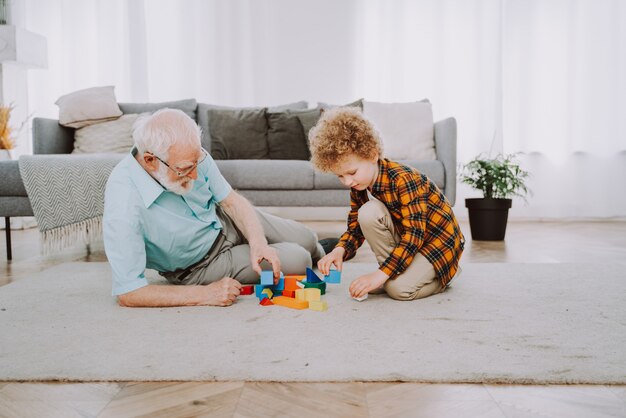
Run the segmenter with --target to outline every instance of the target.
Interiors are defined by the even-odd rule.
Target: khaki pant
[[[374,253],[379,265],[385,261],[400,241],[400,237],[393,224],[390,213],[383,203],[375,199],[371,199],[358,210],[358,221],[364,236]],[[393,299],[402,300],[413,300],[427,297],[440,292],[445,288],[437,277],[433,267],[425,257],[418,253],[405,271],[394,279],[387,280],[384,285],[384,291]],[[383,293],[383,288],[381,290],[371,293]]]
[[[169,281],[174,284],[191,285],[208,284],[228,276],[246,284],[259,283],[259,276],[252,268],[250,258],[250,248],[246,239],[230,217],[218,206],[217,213],[224,228],[206,256],[196,264],[186,269],[161,274]],[[312,267],[312,261],[321,258],[324,254],[324,250],[318,242],[317,235],[309,228],[295,221],[281,218],[264,212],[257,209],[257,214],[263,227],[268,244],[277,251],[281,264],[281,271],[285,274],[304,274],[307,267]],[[271,266],[266,260],[261,263],[262,270],[272,270]]]

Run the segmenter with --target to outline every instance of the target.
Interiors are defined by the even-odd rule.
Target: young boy
[[[318,267],[321,273],[327,275],[333,263],[340,271],[344,260],[352,258],[365,239],[375,253],[379,266],[378,270],[359,277],[351,283],[349,290],[353,298],[360,298],[369,292],[378,293],[386,292],[391,298],[399,300],[411,300],[423,298],[443,291],[456,274],[464,245],[464,238],[450,205],[444,195],[432,181],[415,169],[384,158],[381,140],[371,124],[358,109],[345,107],[325,111],[317,124],[309,134],[312,162],[317,169],[335,174],[346,187],[350,187],[351,210],[348,216],[348,228],[332,251],[318,261]]]

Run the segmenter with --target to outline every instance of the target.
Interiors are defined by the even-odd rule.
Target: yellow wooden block
[[[295,291],[295,299],[298,301],[305,301],[307,300],[305,292],[305,289],[299,289]]]
[[[304,291],[304,299],[310,302],[315,301],[320,301],[321,299],[321,290],[318,288],[305,288]]]
[[[310,302],[304,301],[299,301],[295,299],[282,296],[278,296],[272,299],[274,304],[291,308],[296,309],[307,309]]]
[[[320,300],[318,301],[312,301],[308,302],[309,304],[309,309],[316,311],[326,311],[328,307],[327,306],[327,302],[325,301]]]
[[[262,294],[267,294],[267,297],[270,299],[272,299],[273,295],[273,293],[271,289],[267,288],[265,289],[263,289]]]

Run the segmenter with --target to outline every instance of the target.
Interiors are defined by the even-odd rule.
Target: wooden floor
[[[0,382],[0,417],[194,417],[198,416],[251,417],[279,416],[290,417],[588,417],[626,417],[626,386],[587,385],[547,386],[458,384],[368,383],[267,383],[245,382],[209,383],[145,383],[129,382],[107,383],[20,383]],[[618,262],[626,264],[626,222],[510,222],[505,242],[471,242],[467,223],[461,224],[468,240],[462,263],[517,262],[553,263],[574,262]],[[38,256],[38,236],[36,230],[13,231],[13,262],[6,263],[4,238],[0,245],[0,286],[28,277],[34,273],[70,261],[106,261],[101,245],[96,246],[88,256],[83,248],[73,248],[55,256],[45,257]],[[339,235],[344,229],[344,222],[305,222],[319,233],[320,238]],[[363,247],[355,261],[374,261],[373,254]]]

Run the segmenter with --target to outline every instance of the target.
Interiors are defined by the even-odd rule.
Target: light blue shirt
[[[144,275],[146,267],[164,272],[185,268],[197,262],[205,256],[218,236],[222,226],[216,214],[216,203],[226,198],[232,189],[219,171],[213,159],[209,155],[198,167],[198,178],[194,181],[192,190],[182,196],[166,190],[142,168],[130,153],[113,169],[106,186],[103,225],[105,251],[112,269],[113,280],[112,295],[120,295],[148,285]]]

